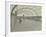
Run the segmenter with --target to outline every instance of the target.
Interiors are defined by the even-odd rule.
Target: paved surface
[[[38,31],[41,30],[41,20],[37,21],[35,19],[23,19],[23,18],[21,18],[21,23],[19,22],[19,19],[16,20],[16,23],[15,20],[14,20],[14,22],[12,22],[13,29],[12,30],[14,33],[15,31]],[[11,17],[13,18],[12,20],[16,18]],[[14,23],[14,24],[13,24]],[[13,25],[14,25],[14,26]]]

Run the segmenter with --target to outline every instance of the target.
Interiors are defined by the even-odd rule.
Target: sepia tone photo
[[[11,21],[10,20],[11,24],[10,26],[11,32],[17,32],[30,31],[41,31],[42,29],[42,17],[41,13],[42,15],[41,9],[42,7],[41,6],[29,5],[15,5],[11,4],[10,7],[11,15],[11,19],[10,17]]]

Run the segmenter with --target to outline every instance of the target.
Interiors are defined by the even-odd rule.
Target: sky
[[[41,6],[37,6],[31,5],[18,5],[16,6],[18,7],[14,8],[13,12],[14,14],[16,10],[17,12],[17,16],[24,16],[22,15],[29,16],[41,16]],[[14,5],[11,5],[11,11],[13,9]]]

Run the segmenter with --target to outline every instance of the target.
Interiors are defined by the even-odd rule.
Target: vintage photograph
[[[10,31],[13,32],[17,32],[30,31],[41,31],[42,29],[42,14],[41,16],[42,12],[41,9],[43,8],[41,6],[31,5],[15,5],[11,4],[10,7],[11,15],[9,16],[11,16],[10,20],[11,18],[10,23],[11,23],[10,27]]]

